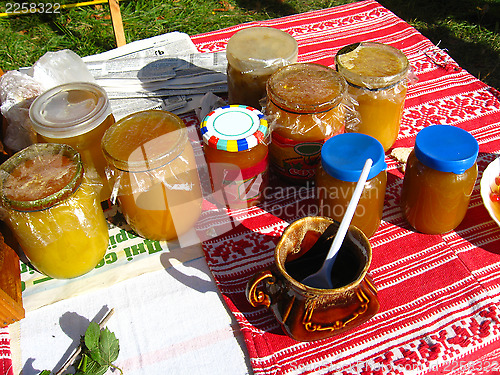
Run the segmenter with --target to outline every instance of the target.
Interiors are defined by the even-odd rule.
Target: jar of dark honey
[[[326,141],[321,151],[321,163],[316,174],[316,185],[319,210],[320,215],[328,217],[340,222],[343,217],[349,203],[366,160],[371,157],[373,163],[353,218],[351,224],[359,228],[367,237],[371,237],[376,231],[380,225],[383,211],[387,178],[385,156],[383,147],[379,141],[368,135],[357,133],[344,133],[333,137]]]
[[[262,201],[263,193],[268,181],[268,148],[267,144],[268,124],[263,114],[254,108],[241,105],[231,105],[216,109],[207,115],[200,125],[200,129],[203,139],[203,147],[209,171],[214,198],[220,203],[232,208],[239,208],[252,206]]]
[[[260,100],[266,96],[266,81],[275,71],[284,66],[297,61],[298,51],[297,41],[289,34],[284,31],[270,27],[250,27],[238,31],[229,39],[226,49],[226,53],[228,64],[227,68],[228,100],[230,104],[248,105],[260,109]]]
[[[292,182],[303,183],[313,180],[316,168],[319,162],[321,148],[324,142],[335,135],[344,132],[344,122],[345,118],[343,100],[347,89],[347,85],[344,78],[334,70],[326,66],[310,63],[299,63],[289,65],[279,70],[270,77],[267,83],[267,95],[266,114],[272,130],[270,149],[270,164],[279,175]]]
[[[404,216],[410,225],[419,232],[430,234],[439,234],[448,232],[456,228],[462,221],[465,216],[478,173],[476,162],[479,148],[477,141],[470,133],[458,127],[447,125],[434,125],[423,129],[417,134],[414,150],[410,154],[407,162],[401,194],[401,205]]]

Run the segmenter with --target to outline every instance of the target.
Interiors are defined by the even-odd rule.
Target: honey
[[[147,110],[128,115],[111,126],[106,132],[102,141],[102,147],[109,166],[109,182],[112,187],[112,199],[116,199],[129,225],[138,234],[150,240],[171,240],[186,232],[194,226],[201,212],[202,194],[193,150],[189,141],[184,123],[178,116],[165,111]]]
[[[369,238],[375,233],[381,222],[384,204],[387,176],[384,150],[381,144],[374,137],[356,133],[346,133],[333,137],[324,143],[321,153],[321,162],[316,175],[316,184],[318,204],[320,215],[328,217],[340,222],[343,217],[349,203],[366,160],[371,157],[373,163],[351,223],[358,228]]]
[[[37,270],[53,278],[72,278],[83,275],[93,269],[105,254],[108,243],[108,227],[96,192],[84,173],[80,155],[71,146],[56,144],[35,144],[15,154],[0,167],[0,177],[2,205],[8,215],[6,221],[26,256]]]
[[[343,101],[347,86],[346,82],[339,74],[329,67],[310,63],[298,63],[286,66],[273,74],[267,83],[267,95],[266,114],[272,130],[269,149],[270,155],[270,163],[276,172],[288,181],[300,183],[313,180],[316,168],[319,163],[321,147],[326,140],[336,135],[344,132],[344,123],[345,117]]]
[[[237,32],[229,39],[226,49],[226,54],[228,62],[227,72],[228,94],[228,100],[230,104],[248,105],[254,108],[261,108],[260,100],[266,96],[266,82],[271,75],[281,67],[297,61],[298,47],[296,40],[286,32],[270,27],[250,27]]]
[[[219,108],[207,115],[199,127],[203,138],[203,148],[209,171],[214,198],[220,203],[232,208],[238,208],[254,206],[263,200],[263,192],[268,182],[268,147],[266,143],[268,132],[268,125],[263,113],[251,107],[239,105],[232,105]]]
[[[30,108],[30,117],[40,142],[68,144],[80,153],[83,162],[90,178],[92,169],[96,175],[96,188],[100,189],[100,198],[102,202],[110,197],[110,191],[108,187],[105,172],[106,162],[100,144],[104,132],[115,122],[106,93],[100,86],[90,83],[70,83],[55,87],[41,94],[33,103]]]
[[[465,130],[447,125],[434,125],[423,129],[417,135],[414,149],[410,154],[408,159],[404,177],[401,195],[401,205],[404,216],[410,225],[417,231],[428,234],[440,234],[448,232],[456,228],[462,221],[465,216],[478,173],[476,161],[478,153],[478,142]]]
[[[407,77],[409,66],[407,58],[400,50],[385,44],[370,42],[354,43],[343,48],[337,53],[335,58],[337,70],[343,75],[349,85],[348,92],[355,104],[355,114],[354,119],[346,124],[346,132],[357,132],[369,135],[379,140],[383,146],[385,151],[392,147],[398,136],[407,88]]]

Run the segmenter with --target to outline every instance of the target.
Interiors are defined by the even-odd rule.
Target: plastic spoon
[[[306,277],[302,282],[304,284],[315,288],[328,289],[334,288],[331,279],[331,271],[337,255],[346,235],[365,185],[369,172],[373,162],[372,159],[367,159],[365,163],[348,206],[340,224],[329,251],[325,259],[321,268],[317,272]]]

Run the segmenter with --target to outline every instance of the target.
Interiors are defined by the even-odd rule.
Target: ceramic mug
[[[263,306],[271,309],[284,331],[292,338],[299,341],[312,341],[327,338],[358,326],[373,317],[379,311],[379,305],[376,288],[367,272],[371,261],[371,246],[365,235],[354,226],[350,227],[340,251],[337,256],[332,272],[333,289],[322,289],[310,287],[300,282],[306,276],[315,272],[320,268],[330,246],[311,246],[316,242],[324,240],[321,234],[330,227],[329,231],[333,231],[330,240],[338,228],[339,223],[325,217],[304,217],[290,224],[285,230],[275,249],[275,262],[274,267],[257,272],[247,283],[246,296],[252,307]]]

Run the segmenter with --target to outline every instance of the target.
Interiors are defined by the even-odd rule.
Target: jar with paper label
[[[267,83],[267,96],[266,113],[271,128],[270,159],[270,164],[279,175],[290,182],[299,183],[305,183],[313,180],[316,168],[319,163],[321,147],[326,140],[336,135],[344,132],[345,106],[343,101],[347,86],[344,78],[331,68],[317,64],[309,63],[297,63],[282,68],[271,76]]]
[[[100,146],[103,133],[115,122],[107,95],[104,89],[96,84],[84,82],[75,82],[61,85],[48,90],[40,95],[32,104],[29,112],[33,127],[37,133],[41,142],[68,144],[79,152],[89,176],[96,172],[96,181],[101,181],[100,194],[101,201],[107,200],[111,194],[106,182],[105,170],[106,162]]]
[[[109,166],[109,182],[112,189],[112,201],[116,199],[127,222],[135,232],[146,239],[157,240],[172,240],[189,231],[195,224],[201,212],[202,195],[195,157],[184,122],[177,116],[169,112],[158,110],[147,110],[128,115],[115,123],[105,133],[102,142],[102,147]]]
[[[384,204],[387,179],[385,156],[383,148],[379,141],[370,136],[356,133],[345,133],[336,136],[326,141],[321,151],[321,162],[316,175],[316,182],[317,196],[320,215],[328,217],[340,222],[344,215],[352,196],[364,165],[368,158],[372,159],[372,165],[361,196],[351,223],[359,229],[369,238],[375,233],[381,222]]]
[[[53,278],[72,278],[85,274],[94,268],[103,257],[107,249],[109,237],[107,223],[99,199],[90,179],[84,173],[84,169],[79,153],[67,145],[46,143],[32,145],[17,153],[0,166],[0,190],[2,207],[6,215],[6,221],[26,256],[37,270]]]
[[[240,105],[232,105],[219,108],[207,115],[199,127],[203,138],[203,147],[209,171],[214,198],[220,203],[232,208],[239,208],[252,206],[261,202],[263,198],[263,193],[268,181],[268,148],[267,143],[268,125],[263,113],[251,107]]]
[[[417,135],[414,148],[410,154],[407,161],[401,195],[401,205],[404,216],[410,225],[417,231],[428,234],[439,234],[446,233],[456,228],[465,217],[476,180],[478,172],[476,161],[479,149],[478,142],[470,133],[460,128],[448,125],[434,125],[422,129]]]
[[[346,132],[357,132],[370,135],[379,140],[383,146],[385,151],[392,147],[398,136],[407,89],[407,79],[409,68],[409,62],[403,52],[396,48],[385,44],[372,42],[363,42],[349,45],[341,49],[335,57],[336,67],[339,73],[344,76],[349,85],[348,92],[355,104],[355,114],[352,121],[348,121],[346,125]]]
[[[226,53],[228,64],[227,70],[228,98],[230,104],[238,104],[251,106],[255,108],[261,108],[260,100],[266,96],[266,82],[272,73],[284,66],[297,61],[298,51],[297,41],[288,33],[271,27],[250,27],[237,32],[229,39],[226,49]]]

